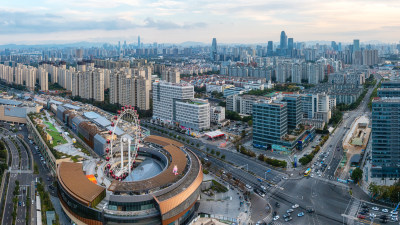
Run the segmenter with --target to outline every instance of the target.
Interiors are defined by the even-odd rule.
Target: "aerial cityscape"
[[[137,225],[326,225],[399,224],[400,195],[400,3],[396,1],[364,1],[354,0],[330,2],[302,1],[209,1],[73,0],[63,2],[39,0],[33,1],[6,1],[0,7],[0,197],[0,224],[7,225],[114,225],[118,224]]]

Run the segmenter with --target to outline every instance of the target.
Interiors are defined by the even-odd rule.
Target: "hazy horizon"
[[[104,0],[72,0],[60,2],[45,0],[32,1],[24,0],[3,2],[0,8],[0,44],[25,44],[29,45],[42,44],[62,44],[80,42],[114,43],[125,40],[129,43],[137,43],[137,35],[141,35],[141,43],[151,43],[155,42],[177,44],[185,42],[195,42],[210,43],[213,37],[217,38],[218,43],[238,43],[265,43],[270,40],[279,41],[280,31],[285,30],[288,37],[293,37],[295,42],[320,41],[334,41],[346,43],[351,43],[353,39],[360,39],[361,42],[379,41],[383,43],[399,43],[400,37],[400,22],[398,13],[400,9],[400,2],[393,0],[374,1],[368,0],[338,0],[333,3],[313,0],[288,1],[257,0],[249,2],[244,0],[222,1],[201,0],[197,1],[190,0],[186,1],[174,0],[161,1],[123,0],[115,0],[111,2]]]

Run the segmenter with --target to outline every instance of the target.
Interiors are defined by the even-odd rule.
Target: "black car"
[[[278,209],[280,206],[281,205],[277,202],[276,201],[275,205]]]
[[[307,210],[308,213],[313,213],[314,211],[314,209],[310,208],[308,209]]]

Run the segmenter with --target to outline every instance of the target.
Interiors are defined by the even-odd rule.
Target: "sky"
[[[107,42],[114,43],[125,40],[129,43],[136,43],[139,34],[143,43],[180,43],[188,41],[211,43],[213,37],[217,38],[218,43],[265,43],[269,40],[278,41],[281,31],[285,30],[288,37],[293,37],[295,41],[334,41],[347,43],[355,39],[362,41],[380,41],[386,43],[400,43],[400,0],[394,0],[244,0],[166,0],[162,1],[150,0],[0,0],[0,44],[39,44],[85,42]]]

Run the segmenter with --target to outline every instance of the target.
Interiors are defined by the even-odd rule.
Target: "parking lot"
[[[355,215],[351,215],[357,217],[356,223],[354,224],[372,224],[370,223],[379,224],[398,224],[398,211],[394,212],[394,208],[383,207],[379,205],[363,202],[361,202],[358,206],[358,208]]]

